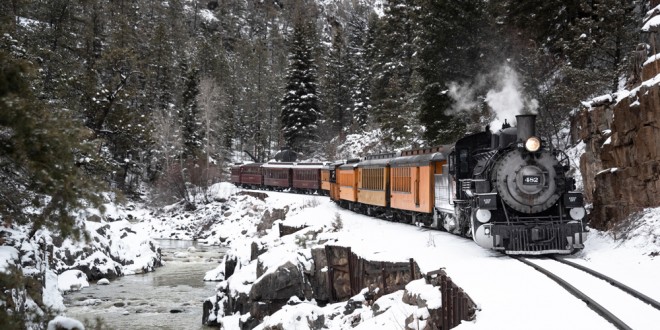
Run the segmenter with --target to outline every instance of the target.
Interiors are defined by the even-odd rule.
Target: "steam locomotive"
[[[516,255],[571,254],[583,248],[587,235],[585,227],[585,212],[582,194],[575,191],[575,180],[568,175],[569,167],[568,158],[562,151],[551,148],[535,134],[535,115],[519,115],[517,119],[517,127],[504,126],[499,132],[492,133],[488,130],[461,138],[453,145],[368,155],[363,158],[323,164],[291,163],[278,163],[239,165],[232,167],[232,183],[246,187],[326,194],[340,206],[358,212],[392,221],[420,224],[470,238],[482,247]]]
[[[443,225],[448,231],[472,236],[473,240],[482,247],[503,251],[509,254],[570,254],[582,248],[587,234],[584,221],[586,213],[582,194],[575,191],[575,180],[567,174],[570,168],[568,156],[560,150],[549,148],[535,133],[535,115],[518,115],[516,127],[505,127],[497,133],[483,132],[468,136],[458,140],[449,156],[449,179],[457,183],[454,198],[440,201],[438,207],[443,215]]]

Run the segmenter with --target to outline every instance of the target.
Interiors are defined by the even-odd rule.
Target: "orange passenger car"
[[[359,159],[348,160],[345,164],[339,166],[336,172],[339,189],[339,199],[343,201],[357,202],[357,164],[359,161]]]
[[[396,156],[396,153],[387,153],[366,156],[364,161],[360,162],[357,167],[357,198],[359,203],[376,206],[384,207],[388,207],[389,203],[389,196],[387,192],[389,175],[390,170],[389,165],[392,158]],[[366,211],[369,215],[369,210]]]
[[[324,194],[329,194],[330,188],[330,174],[331,172],[330,165],[326,165],[321,169],[320,173],[321,177],[321,188],[323,192],[324,190]]]
[[[337,173],[339,169],[339,166],[343,165],[345,161],[339,161],[327,165],[322,171],[322,187],[328,187],[328,194],[330,197],[330,199],[338,203],[340,199],[339,192],[340,191],[338,182],[337,181]],[[326,171],[327,176],[323,177],[323,171]]]
[[[391,208],[395,209],[411,211],[423,213],[433,213],[434,203],[434,175],[438,174],[442,174],[442,165],[446,163],[446,156],[448,152],[444,147],[435,147],[429,148],[403,151],[400,157],[393,159],[390,163],[390,204]]]

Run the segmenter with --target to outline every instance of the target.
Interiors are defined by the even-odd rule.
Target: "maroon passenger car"
[[[240,182],[243,187],[257,188],[263,185],[262,163],[252,163],[250,164],[241,165]]]
[[[311,193],[316,192],[320,192],[321,188],[321,170],[325,164],[321,163],[298,163],[293,169],[293,180],[292,185],[294,189]]]
[[[282,190],[287,189],[291,187],[292,177],[292,168],[294,165],[294,163],[289,163],[285,162],[279,163],[267,163],[262,165],[263,172],[264,178],[264,185],[268,188],[276,190]]]
[[[237,164],[230,167],[230,182],[236,185],[236,186],[240,186],[241,184],[241,180],[240,176],[241,172],[241,164]]]

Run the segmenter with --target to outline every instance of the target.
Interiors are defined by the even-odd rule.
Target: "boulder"
[[[302,299],[308,299],[312,298],[309,294],[311,291],[311,287],[304,274],[301,269],[290,261],[288,261],[278,267],[273,271],[260,276],[252,286],[249,296],[252,301],[288,301],[292,296],[296,296]]]
[[[253,241],[251,244],[251,254],[250,259],[251,261],[257,259],[258,257],[259,256],[268,251],[267,247],[262,244]]]
[[[438,329],[442,326],[442,296],[440,290],[440,283],[430,278],[425,278],[410,282],[406,287],[402,300],[404,303],[418,307],[413,313],[406,318],[406,329],[423,329],[427,330]]]
[[[286,219],[286,215],[289,211],[289,207],[285,206],[284,208],[280,209],[266,210],[262,217],[260,222],[257,225],[257,231],[262,232],[272,228],[273,224],[276,220],[282,220]]]
[[[49,329],[70,330],[84,330],[85,328],[83,324],[78,320],[62,316],[56,316],[53,320],[49,321],[47,328]]]

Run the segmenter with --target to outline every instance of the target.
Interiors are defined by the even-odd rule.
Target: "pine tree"
[[[341,27],[336,27],[331,47],[328,52],[326,61],[324,85],[324,101],[326,113],[326,117],[329,121],[331,129],[329,131],[330,137],[339,136],[345,134],[344,130],[349,126],[350,120],[350,103],[348,65],[348,59],[343,30]]]
[[[182,157],[186,159],[197,159],[201,156],[202,150],[202,144],[203,129],[201,125],[200,111],[198,106],[199,86],[199,71],[196,69],[189,69],[185,64],[181,67],[186,72],[185,89],[182,96],[182,108],[180,112],[181,121],[182,153]]]
[[[282,132],[286,144],[294,150],[305,154],[310,152],[314,144],[318,139],[317,124],[320,114],[317,86],[317,70],[314,62],[313,45],[313,25],[300,20],[295,23],[290,47],[289,64],[286,80],[285,94],[282,100],[281,124]]]
[[[350,132],[360,131],[366,128],[369,112],[371,107],[370,100],[369,80],[370,80],[368,59],[367,55],[368,39],[368,28],[366,18],[356,14],[352,14],[349,18],[348,24],[347,67],[348,81],[350,97],[350,107],[351,123]]]
[[[90,146],[85,143],[86,134],[78,122],[71,117],[71,112],[39,101],[31,92],[29,81],[34,78],[27,63],[10,58],[4,50],[0,50],[0,131],[4,132],[0,137],[0,215],[4,222],[28,225],[30,236],[43,227],[55,229],[64,237],[71,236],[78,238],[81,233],[80,227],[76,226],[75,212],[83,208],[101,205],[95,188],[81,170],[90,160]]]
[[[410,139],[415,135],[414,128],[418,115],[417,103],[416,82],[414,73],[415,61],[414,55],[416,51],[413,41],[415,36],[415,8],[413,0],[393,0],[386,3],[384,10],[385,15],[378,26],[374,43],[377,52],[374,61],[371,94],[374,109],[373,113],[376,121],[385,133],[386,142],[396,147],[405,146]]]

